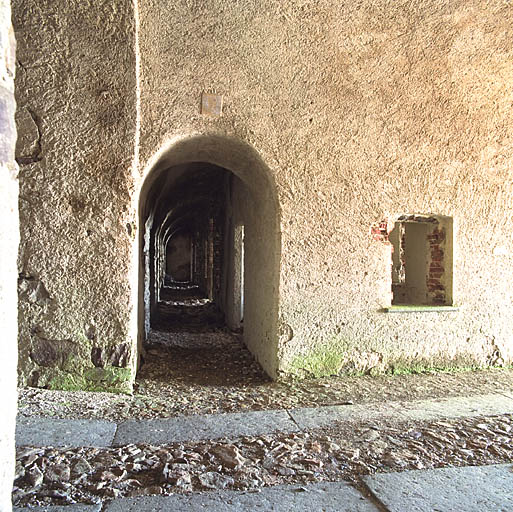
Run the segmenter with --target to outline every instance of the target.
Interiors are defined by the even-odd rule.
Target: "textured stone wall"
[[[255,148],[269,168],[279,198],[281,242],[279,370],[304,375],[345,372],[397,371],[409,366],[483,365],[512,360],[511,281],[513,277],[512,200],[512,115],[513,5],[504,1],[457,0],[336,2],[332,1],[172,1],[140,0],[141,168],[176,134],[213,133],[239,138]],[[391,222],[403,214],[442,215],[454,218],[454,303],[460,306],[458,313],[388,314],[380,311],[391,302],[390,246],[374,240],[370,228],[384,219]],[[223,97],[222,116],[201,115],[200,103],[203,90]]]
[[[19,258],[20,374],[22,383],[60,388],[117,389],[129,390],[134,359],[133,344],[135,333],[129,330],[132,311],[130,272],[131,268],[130,253],[135,237],[131,199],[133,190],[132,173],[136,119],[135,30],[132,1],[126,0],[100,2],[89,0],[15,0],[13,4],[13,22],[18,43],[16,89],[18,106],[17,121],[20,135],[16,153],[20,168],[20,205],[21,239]]]
[[[4,0],[0,1],[0,187],[2,198],[0,202],[0,216],[2,220],[0,232],[0,357],[3,366],[0,375],[0,390],[2,413],[0,436],[0,512],[7,512],[11,510],[11,495],[15,461],[14,440],[16,409],[17,325],[17,310],[16,289],[17,279],[16,260],[19,238],[18,213],[18,171],[14,158],[14,150],[16,139],[16,132],[14,120],[15,105],[14,94],[15,50],[14,34],[11,25],[11,17],[10,2]]]
[[[144,260],[137,255],[144,242],[138,202],[154,168],[203,161],[229,169],[245,183],[257,208],[250,211],[248,260],[263,272],[249,276],[247,303],[254,315],[244,321],[248,345],[272,376],[291,372],[301,375],[395,371],[410,367],[502,364],[513,360],[511,305],[513,298],[512,153],[513,6],[504,0],[405,1],[245,0],[241,2],[180,0],[117,0],[109,2],[15,0],[14,18],[20,46],[17,82],[21,200],[20,301],[20,366],[23,382],[54,386],[108,386],[130,377],[120,365],[133,365],[136,309],[139,300],[139,340],[144,332]],[[391,225],[404,213],[453,218],[453,300],[458,312],[390,314],[381,311],[391,303],[391,253],[379,224]]]

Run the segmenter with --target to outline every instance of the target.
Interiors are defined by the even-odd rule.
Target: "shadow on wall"
[[[165,275],[173,282],[192,282],[195,270],[194,262],[196,262],[196,254],[197,248],[194,242],[194,235],[196,232],[193,233],[186,229],[187,224],[182,221],[177,229],[168,234],[167,243],[164,239],[165,249]]]
[[[204,295],[215,302],[223,314],[225,323],[232,329],[240,326],[242,307],[244,322],[244,342],[256,359],[271,377],[276,378],[278,365],[278,335],[277,331],[280,254],[279,209],[274,181],[270,171],[253,148],[238,140],[214,135],[198,135],[176,139],[159,152],[147,168],[139,199],[139,271],[138,344],[140,349],[147,337],[166,278],[168,243],[178,242],[177,234],[189,234],[190,252],[182,247],[181,254],[189,260],[180,264],[188,265],[191,284],[199,287]]]

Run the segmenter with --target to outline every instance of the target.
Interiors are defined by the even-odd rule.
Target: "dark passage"
[[[148,245],[146,255],[149,283],[148,323],[151,329],[174,331],[220,328],[226,325],[237,332],[241,326],[241,322],[242,278],[238,278],[238,287],[233,278],[234,272],[241,276],[241,256],[234,246],[235,223],[241,223],[231,202],[235,180],[241,182],[232,173],[214,165],[197,162],[171,168],[156,180],[152,188],[154,207],[149,213],[146,225]],[[234,320],[232,311],[238,307],[240,317]]]
[[[146,270],[145,283],[146,338],[145,347],[145,364],[139,373],[139,378],[172,379],[186,380],[205,385],[217,385],[240,382],[260,382],[268,380],[242,342],[243,280],[243,218],[241,206],[245,202],[239,197],[245,186],[234,174],[220,167],[203,163],[191,163],[167,169],[156,179],[148,195],[145,227],[144,262]]]
[[[180,283],[172,282],[164,285],[161,291],[160,300],[157,306],[156,313],[152,322],[152,329],[164,331],[188,331],[209,330],[224,327],[224,319],[223,314],[218,305],[204,295],[199,286],[191,283]]]

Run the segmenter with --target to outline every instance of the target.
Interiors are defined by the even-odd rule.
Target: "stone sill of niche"
[[[460,309],[458,306],[438,305],[391,305],[393,306],[386,307],[381,310],[382,312],[391,313],[413,313],[436,312],[456,312]]]

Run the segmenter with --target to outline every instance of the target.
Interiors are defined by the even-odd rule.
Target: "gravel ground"
[[[188,493],[213,489],[257,490],[262,487],[286,483],[306,484],[310,482],[346,480],[360,486],[360,476],[378,472],[511,462],[513,458],[511,438],[513,415],[415,423],[390,421],[370,424],[343,422],[332,428],[292,434],[280,434],[227,440],[172,444],[163,446],[129,445],[118,448],[100,449],[90,448],[68,449],[23,447],[17,451],[17,476],[12,499],[16,505],[33,505],[91,503],[115,497],[159,494]]]
[[[261,487],[287,483],[303,484],[326,480],[347,480],[362,488],[360,476],[376,472],[512,462],[513,458],[511,438],[513,415],[424,422],[385,420],[369,423],[343,422],[327,429],[225,440],[171,444],[163,446],[135,445],[104,449],[88,448],[69,449],[24,447],[17,450],[17,475],[12,498],[16,505],[91,503],[116,497],[156,494],[187,493],[211,489],[249,489],[257,492]],[[198,330],[194,332],[152,332],[144,363],[139,372],[133,396],[104,393],[66,392],[29,388],[19,389],[19,414],[27,416],[44,416],[62,418],[100,418],[118,421],[133,418],[160,418],[188,415],[343,404],[417,400],[490,393],[513,389],[513,369],[471,372],[371,377],[342,377],[275,384],[267,378],[240,341],[240,336],[221,330]]]
[[[240,336],[221,330],[198,332],[152,332],[144,363],[138,374],[133,396],[105,393],[67,392],[30,388],[19,389],[19,414],[26,416],[49,416],[59,418],[101,418],[119,421],[130,418],[162,418],[189,415],[343,404],[388,401],[402,401],[490,393],[513,388],[513,369],[500,369],[471,372],[391,376],[338,377],[282,383],[276,383],[269,380],[240,341]]]

